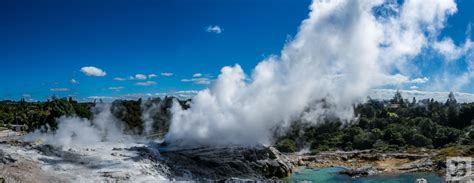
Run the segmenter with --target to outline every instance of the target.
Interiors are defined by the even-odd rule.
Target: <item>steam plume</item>
[[[455,2],[451,0],[438,1],[434,0],[426,1],[408,0],[398,5],[396,1],[374,1],[316,0],[312,3],[309,17],[303,21],[295,38],[284,46],[279,56],[272,56],[258,63],[250,75],[246,75],[239,65],[223,67],[219,76],[210,88],[201,91],[193,98],[190,109],[184,110],[174,104],[172,123],[170,130],[166,137],[167,141],[195,144],[266,144],[271,142],[272,129],[287,126],[291,120],[302,117],[305,121],[316,123],[323,117],[328,115],[335,116],[343,120],[353,119],[352,105],[366,96],[368,90],[374,87],[400,82],[400,78],[407,80],[411,70],[405,66],[409,61],[435,42],[440,30],[444,27],[446,18],[457,11]]]
[[[63,116],[58,119],[58,127],[56,131],[48,133],[41,133],[39,130],[27,135],[24,140],[29,141],[35,141],[39,140],[44,143],[61,147],[65,149],[72,147],[90,146],[92,144],[96,144],[100,142],[132,142],[132,137],[123,133],[123,128],[122,123],[112,115],[109,104],[101,104],[93,108],[94,116],[92,120],[76,117],[67,117]]]

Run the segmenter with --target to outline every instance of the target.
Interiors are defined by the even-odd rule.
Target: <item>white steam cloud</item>
[[[420,54],[424,48],[428,48],[436,42],[440,31],[444,27],[447,16],[458,11],[453,0],[429,0],[425,1],[407,0],[400,5],[395,1],[352,1],[338,0],[332,1],[316,0],[312,3],[309,17],[303,21],[295,38],[285,45],[279,56],[272,56],[259,63],[250,75],[246,75],[239,65],[223,67],[221,73],[209,89],[202,90],[193,98],[190,109],[182,110],[178,105],[174,104],[172,123],[170,130],[166,137],[166,141],[193,144],[270,144],[274,129],[288,126],[289,122],[297,118],[316,123],[324,116],[334,116],[344,120],[351,120],[353,116],[353,104],[362,100],[371,88],[391,83],[401,76],[410,75],[410,69],[405,66],[411,59]]]
[[[58,119],[58,126],[57,130],[47,133],[43,133],[39,130],[36,131],[27,135],[24,140],[29,141],[40,141],[46,144],[54,145],[66,149],[73,147],[79,147],[88,146],[102,142],[132,142],[132,137],[124,134],[122,123],[112,115],[109,104],[101,104],[103,105],[98,105],[93,109],[94,115],[92,120],[76,117],[66,117],[64,116]]]

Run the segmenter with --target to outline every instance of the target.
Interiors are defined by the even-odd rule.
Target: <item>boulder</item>
[[[15,163],[16,161],[16,159],[15,159],[8,154],[4,152],[1,149],[0,151],[0,164],[8,164]]]
[[[201,147],[185,149],[183,148],[163,148],[160,150],[162,163],[166,164],[171,168],[176,177],[187,177],[193,180],[227,180],[231,178],[258,180],[268,180],[274,178],[283,178],[292,174],[293,166],[288,158],[273,147],[266,147],[262,146],[254,147],[232,146],[222,146],[218,147]]]

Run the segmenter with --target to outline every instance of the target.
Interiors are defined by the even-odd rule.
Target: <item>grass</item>
[[[463,157],[470,157],[474,158],[474,145],[458,145],[454,146],[448,147],[438,150],[438,154],[436,155],[434,159],[439,160],[446,160],[447,157],[454,157],[458,156]]]

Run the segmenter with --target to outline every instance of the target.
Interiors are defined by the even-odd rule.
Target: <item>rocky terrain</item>
[[[46,144],[25,142],[14,140],[0,142],[0,177],[9,182],[65,182],[90,181],[113,182],[134,182],[158,180],[200,180],[205,181],[236,180],[260,180],[279,179],[289,176],[293,171],[294,166],[287,157],[274,148],[261,146],[257,147],[228,146],[216,147],[181,148],[165,146],[155,143],[125,145],[115,144],[99,144],[88,147],[70,147],[66,149]]]
[[[155,180],[186,180],[209,181],[238,180],[280,180],[291,175],[295,171],[300,168],[347,167],[346,171],[340,173],[354,177],[365,176],[387,172],[394,173],[433,171],[441,171],[445,166],[444,161],[435,158],[441,153],[436,151],[425,151],[421,150],[416,153],[382,153],[373,150],[322,152],[315,155],[294,153],[288,154],[281,153],[273,147],[259,146],[248,147],[242,146],[219,146],[179,147],[154,142],[131,144],[122,143],[116,144],[105,143],[92,145],[87,147],[73,147],[63,148],[37,142],[24,142],[18,139],[4,138],[0,142],[0,177],[8,182],[58,182],[83,181],[128,182]]]
[[[364,150],[362,151],[347,151],[323,152],[316,155],[287,155],[295,166],[302,166],[308,168],[341,167],[345,167],[349,170],[340,173],[346,174],[353,177],[370,175],[387,172],[392,173],[435,171],[441,169],[444,163],[433,160],[435,154],[431,153],[414,154],[410,153],[382,153],[371,150]]]
[[[174,173],[176,177],[186,177],[195,180],[225,180],[231,178],[258,180],[279,179],[289,176],[293,171],[293,166],[287,157],[274,148],[261,146],[260,147],[222,146],[224,147],[204,147],[185,149],[164,148],[160,151],[162,156],[162,162],[170,167]]]

